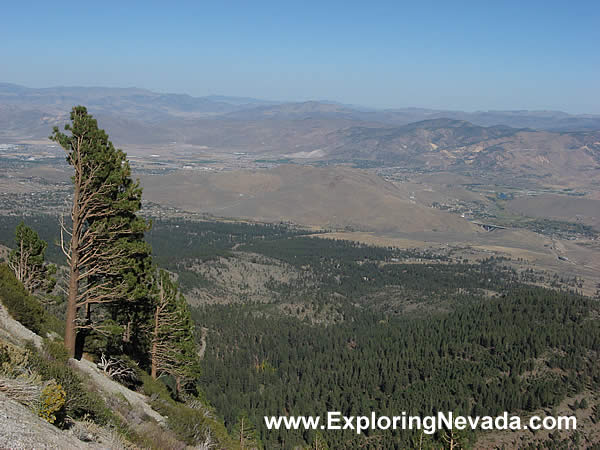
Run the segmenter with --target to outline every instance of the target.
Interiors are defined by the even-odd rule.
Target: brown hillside
[[[456,231],[475,230],[473,226],[459,217],[419,205],[409,199],[404,192],[377,176],[360,170],[343,167],[316,168],[305,166],[287,165],[268,170],[209,173],[182,171],[160,176],[150,176],[143,178],[144,194],[148,200],[177,207],[189,211],[207,212],[222,216],[251,218],[268,221],[292,221],[301,224],[351,228],[387,232]]]

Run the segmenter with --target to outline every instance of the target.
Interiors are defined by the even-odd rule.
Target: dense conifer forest
[[[270,302],[197,306],[191,310],[199,346],[207,341],[195,387],[213,407],[231,434],[239,432],[241,422],[253,434],[253,441],[269,449],[326,444],[331,448],[408,448],[418,440],[424,448],[445,446],[445,430],[428,437],[414,431],[368,431],[360,436],[347,431],[267,431],[262,417],[266,415],[325,415],[328,410],[354,416],[374,411],[379,415],[431,415],[443,410],[466,415],[497,415],[505,411],[525,417],[541,409],[550,414],[555,406],[569,397],[600,389],[600,330],[598,302],[565,288],[551,289],[529,285],[529,273],[518,273],[504,260],[493,257],[474,264],[433,252],[369,246],[351,242],[321,239],[304,230],[281,225],[166,219],[156,220],[147,235],[155,260],[163,267],[178,274],[183,291],[204,286],[192,264],[238,257],[240,252],[276,259],[305,274],[292,282],[272,282],[279,296]],[[553,435],[547,445],[566,448],[581,438],[576,432]],[[42,237],[52,235],[55,219],[48,216],[33,219]],[[481,436],[479,431],[460,434],[460,444],[468,447]],[[2,217],[3,231],[14,224],[13,218]],[[596,404],[594,414],[600,420],[600,410]]]
[[[599,311],[597,302],[568,293],[515,285],[494,299],[469,295],[457,296],[455,311],[423,317],[389,317],[347,304],[340,306],[343,322],[325,327],[288,317],[278,317],[249,306],[216,306],[197,309],[194,314],[196,322],[210,329],[208,349],[204,359],[201,383],[209,399],[224,415],[225,423],[232,427],[239,412],[245,410],[257,425],[266,448],[291,447],[315,441],[315,432],[266,431],[263,421],[263,415],[324,415],[328,411],[339,411],[350,417],[373,411],[391,416],[405,411],[410,414],[425,415],[446,411],[467,415],[495,415],[507,411],[526,415],[539,408],[550,408],[565,398],[586,389],[598,390],[600,386],[600,368],[597,357],[600,346],[600,323],[592,319]],[[381,432],[358,437],[351,432],[328,432],[324,437],[332,448],[407,448],[418,433],[402,432]],[[472,441],[476,436],[464,436],[465,441]],[[441,435],[432,437],[440,445]]]

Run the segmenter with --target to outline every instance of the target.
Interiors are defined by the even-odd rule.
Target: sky
[[[481,0],[477,1],[312,1],[159,1],[81,1],[73,2],[24,1],[4,2],[0,10],[0,81],[33,87],[78,86],[142,87],[160,92],[183,93],[199,96],[214,94],[297,101],[325,99],[380,108],[420,107],[463,110],[536,109],[560,110],[572,113],[600,113],[600,1]]]

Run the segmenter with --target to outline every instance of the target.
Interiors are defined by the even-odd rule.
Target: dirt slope
[[[316,167],[289,165],[267,170],[211,173],[180,171],[167,175],[149,176],[142,179],[145,198],[151,201],[190,211],[207,212],[220,216],[250,218],[267,221],[292,221],[300,224],[339,227],[350,227],[361,230],[389,232],[452,231],[477,231],[467,221],[455,216],[417,204],[394,185],[371,173],[346,167]]]

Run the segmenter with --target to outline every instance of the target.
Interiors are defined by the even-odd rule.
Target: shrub
[[[45,312],[41,304],[28,294],[23,286],[14,276],[10,269],[5,263],[0,266],[0,299],[12,317],[37,334],[42,334],[45,328]]]
[[[72,368],[67,365],[63,355],[58,346],[58,342],[53,342],[46,339],[42,351],[38,352],[33,345],[28,345],[31,353],[30,362],[30,367],[46,381],[54,380],[61,385],[66,393],[65,412],[70,418],[77,419],[86,417],[101,425],[107,424],[114,418],[101,396],[93,391],[89,390],[90,385],[85,383],[83,377],[75,372]]]
[[[201,412],[187,407],[182,404],[176,404],[158,399],[156,399],[151,402],[152,407],[164,416],[168,417],[168,423],[169,429],[173,431],[179,439],[190,445],[198,444],[201,441],[208,430],[206,419]]]
[[[172,431],[165,429],[156,423],[146,422],[139,427],[138,432],[144,438],[139,442],[143,448],[154,449],[160,449],[183,450],[189,447],[185,443],[179,440]]]
[[[69,358],[69,355],[65,347],[63,342],[59,340],[53,340],[45,339],[43,343],[43,356],[49,361],[53,361],[66,364]]]
[[[160,380],[155,380],[148,374],[142,371],[140,378],[143,384],[142,389],[144,394],[151,398],[151,404],[152,408],[167,418],[169,429],[176,435],[178,439],[190,445],[199,445],[210,440],[217,441],[222,448],[231,448],[232,443],[224,425],[209,414],[210,407],[205,404],[202,408],[199,403],[204,403],[201,398],[192,399],[190,406],[176,401],[172,398],[166,385]]]
[[[157,398],[165,402],[175,403],[171,397],[166,385],[159,380],[154,380],[150,375],[143,371],[140,375],[140,379],[142,383],[142,392],[147,396],[155,399]]]
[[[30,353],[26,350],[18,347],[7,342],[0,342],[0,374],[1,374],[11,377],[15,377],[25,373],[27,373],[27,367]]]
[[[223,424],[212,418],[206,416],[204,412],[200,410],[191,408],[182,403],[172,401],[165,401],[155,397],[151,402],[151,407],[167,418],[169,429],[174,432],[178,439],[190,445],[199,445],[208,440],[215,441],[222,447],[227,448],[232,448],[232,442]]]
[[[53,382],[51,382],[42,390],[40,398],[40,404],[38,410],[38,415],[50,423],[54,423],[58,419],[56,415],[62,413],[66,400],[66,393],[62,386]]]
[[[5,264],[0,264],[0,301],[7,309],[10,315],[16,320],[32,331],[43,336],[52,331],[58,334],[62,333],[62,323],[55,317],[46,312],[41,303],[28,293],[20,282],[16,278],[10,268]]]
[[[11,360],[10,355],[6,346],[2,344],[0,344],[0,367],[3,367],[5,363],[6,364],[10,364]]]

